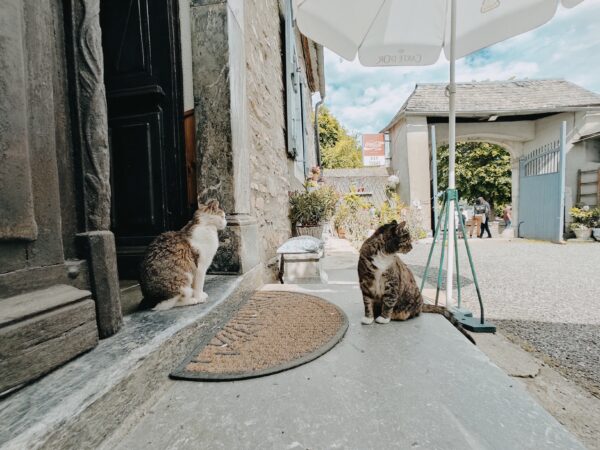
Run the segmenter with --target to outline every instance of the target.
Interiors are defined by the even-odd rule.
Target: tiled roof
[[[457,116],[498,115],[516,115],[558,112],[580,108],[591,107],[600,108],[600,95],[567,81],[554,79],[556,80],[527,80],[457,83],[456,103],[457,109]],[[440,83],[428,84],[417,84],[413,92],[386,129],[393,125],[402,114],[409,114],[443,116],[448,114],[448,98],[445,91],[447,83]]]
[[[379,176],[386,177],[390,175],[389,168],[381,166],[377,166],[375,167],[349,168],[345,169],[324,169],[323,174],[323,178],[338,177],[356,177]]]
[[[385,192],[387,184],[387,178],[391,175],[387,167],[365,167],[354,169],[325,169],[323,172],[323,178],[327,184],[331,185],[341,194],[350,192],[352,187],[360,188],[364,188],[365,196],[365,200],[373,204],[378,207],[387,199]]]

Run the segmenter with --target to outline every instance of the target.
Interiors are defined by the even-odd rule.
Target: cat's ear
[[[406,224],[406,221],[402,221],[402,223],[401,221],[399,225],[398,223],[398,230],[400,230],[404,228],[405,228]]]
[[[208,201],[206,205],[208,209],[214,212],[217,212],[219,209],[219,204],[218,200],[214,199],[212,199]]]
[[[392,225],[397,225],[397,221],[396,220],[391,220],[393,221],[389,223]]]

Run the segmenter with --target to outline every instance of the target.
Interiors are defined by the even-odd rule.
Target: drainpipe
[[[315,138],[315,146],[317,166],[321,167],[321,154],[319,140],[318,115],[318,111],[320,106],[323,102],[325,98],[325,87],[324,64],[324,59],[323,48],[321,45],[317,45],[318,77],[319,75],[319,86],[320,100],[316,103],[315,108],[315,119],[314,124],[315,128],[314,132]]]
[[[314,132],[315,136],[315,144],[316,154],[317,166],[321,167],[321,157],[319,137],[318,116],[319,107],[323,103],[323,99],[321,96],[321,99],[316,103],[315,108],[314,117],[315,115],[315,122],[314,126],[315,128]]]

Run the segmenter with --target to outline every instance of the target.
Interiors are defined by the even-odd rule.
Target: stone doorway
[[[183,123],[183,92],[178,5],[177,0],[102,0],[100,4],[100,21],[107,105],[110,158],[111,206],[111,228],[115,236],[119,278],[136,279],[139,263],[147,245],[157,235],[168,230],[178,229],[189,219],[188,188]]]

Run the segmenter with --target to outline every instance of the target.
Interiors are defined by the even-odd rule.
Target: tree
[[[319,109],[318,125],[319,133],[319,142],[321,148],[333,148],[337,143],[341,137],[347,134],[335,116],[333,116],[327,107],[321,106]]]
[[[322,147],[321,152],[321,160],[324,168],[357,168],[362,167],[362,153],[355,138],[347,135],[340,138],[332,148]]]
[[[503,205],[511,203],[511,173],[510,154],[504,149],[498,145],[482,142],[458,142],[456,146],[456,184],[460,197],[470,202],[474,202],[480,196],[488,200],[493,211],[495,205]],[[446,145],[438,148],[438,191],[444,191],[448,185],[448,146]]]
[[[322,164],[324,168],[355,168],[362,167],[362,154],[361,149],[355,137],[349,135],[347,131],[343,128],[335,116],[325,107],[321,107],[319,111],[319,139]]]

